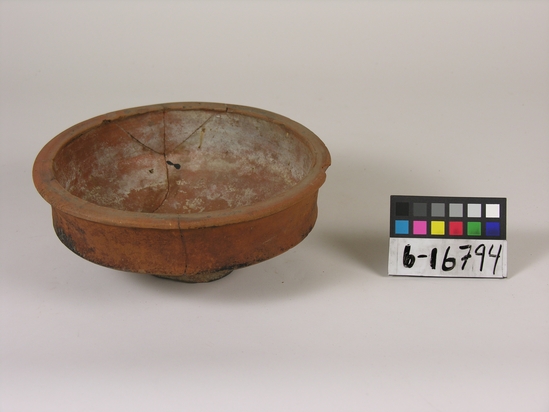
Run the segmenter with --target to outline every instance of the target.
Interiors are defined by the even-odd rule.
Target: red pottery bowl
[[[39,153],[34,164],[33,177],[37,190],[52,207],[54,229],[60,240],[73,252],[90,261],[113,269],[154,275],[187,282],[205,282],[219,279],[237,268],[260,262],[280,254],[301,242],[313,228],[317,217],[317,196],[330,163],[330,154],[320,139],[305,127],[285,117],[256,108],[214,103],[169,103],[121,110],[96,117],[73,126],[52,139]]]

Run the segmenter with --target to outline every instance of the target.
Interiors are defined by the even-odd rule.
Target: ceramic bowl
[[[255,108],[215,103],[169,103],[121,110],[96,117],[73,126],[52,139],[39,153],[34,164],[33,175],[36,188],[52,208],[54,230],[60,240],[72,251],[85,259],[110,268],[154,275],[187,282],[207,282],[224,276],[234,269],[260,262],[280,254],[302,241],[312,229],[317,217],[317,195],[330,162],[329,151],[317,136],[301,125],[283,116]]]

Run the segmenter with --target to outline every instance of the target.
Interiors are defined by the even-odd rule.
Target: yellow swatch
[[[431,235],[444,235],[445,233],[445,222],[443,221],[431,221]]]

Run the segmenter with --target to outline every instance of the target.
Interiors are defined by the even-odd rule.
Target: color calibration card
[[[399,196],[391,196],[390,221],[389,275],[416,276],[453,277],[498,278],[507,278],[506,204],[506,198],[450,197]]]

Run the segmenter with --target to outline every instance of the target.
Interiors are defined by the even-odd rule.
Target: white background
[[[12,1],[0,0],[1,264],[0,411],[456,411],[549,411],[549,1],[538,1]],[[303,243],[275,259],[237,271],[211,284],[189,285],[105,269],[75,256],[57,240],[51,226],[50,206],[35,192],[30,175],[34,158],[47,141],[74,124],[100,114],[129,107],[175,101],[210,101],[254,106],[288,116],[313,130],[330,148],[333,164],[320,191],[318,225]],[[508,197],[509,279],[502,280],[387,277],[389,198],[390,194]]]

